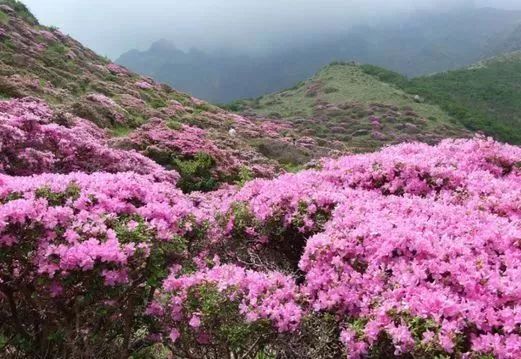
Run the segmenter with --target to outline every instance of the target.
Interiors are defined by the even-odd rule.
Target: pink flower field
[[[231,352],[248,358],[261,353],[308,356],[315,351],[351,358],[380,357],[521,358],[521,149],[482,137],[466,140],[446,140],[435,146],[412,142],[385,148],[378,152],[323,160],[316,168],[271,179],[248,180],[243,186],[223,186],[216,191],[184,193],[175,187],[179,175],[133,150],[111,147],[105,132],[86,120],[75,117],[58,118],[42,101],[27,99],[0,102],[0,313],[3,334],[12,338],[12,347],[31,356],[45,345],[51,353],[79,351],[98,356],[100,348],[130,354],[135,350],[159,345],[182,357],[227,357]],[[191,155],[192,147],[205,148],[215,156],[225,156],[205,141],[203,130],[183,126],[178,135],[168,134],[159,121],[128,141],[147,141]],[[125,72],[115,67],[110,71],[125,76]],[[326,327],[322,336],[312,331]]]

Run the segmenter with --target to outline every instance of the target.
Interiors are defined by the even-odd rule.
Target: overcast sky
[[[251,51],[266,49],[273,45],[279,45],[296,37],[304,39],[311,34],[324,34],[345,30],[355,24],[380,21],[423,9],[443,9],[464,3],[474,3],[478,6],[492,6],[502,8],[521,9],[521,0],[144,0],[24,0],[42,24],[56,26],[101,54],[115,59],[122,53],[132,48],[145,49],[154,41],[163,38],[171,40],[180,48],[200,47],[204,49],[227,48],[239,48]]]

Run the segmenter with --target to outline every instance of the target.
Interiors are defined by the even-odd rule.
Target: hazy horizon
[[[106,2],[102,0],[45,0],[26,0],[25,2],[43,24],[56,26],[101,54],[114,59],[130,49],[146,49],[154,42],[160,39],[167,39],[182,49],[198,48],[205,50],[227,49],[247,53],[258,53],[300,42],[312,41],[323,36],[345,32],[354,25],[375,24],[399,18],[423,10],[441,12],[455,7],[468,6],[484,7],[489,6],[505,9],[521,9],[521,2],[513,0],[456,0],[390,0],[386,1],[380,0],[324,0],[320,2],[309,0],[266,0],[262,1],[232,0],[223,1],[209,0],[195,0],[185,5],[163,0],[150,0],[145,7],[141,1],[131,0]]]

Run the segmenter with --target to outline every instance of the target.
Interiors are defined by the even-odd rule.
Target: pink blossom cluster
[[[302,290],[315,311],[332,311],[346,317],[345,327],[349,328],[349,317],[354,317],[366,323],[359,336],[352,337],[347,344],[348,352],[353,356],[366,353],[368,348],[377,342],[380,333],[386,333],[392,338],[397,354],[409,352],[417,345],[429,346],[447,353],[461,352],[463,348],[456,348],[462,337],[478,344],[500,330],[502,334],[497,346],[489,348],[495,356],[515,358],[521,356],[521,337],[518,326],[521,319],[521,287],[518,282],[521,275],[521,249],[519,241],[521,230],[519,224],[487,212],[413,196],[385,197],[375,193],[353,191],[346,202],[336,208],[324,232],[316,235],[308,240],[299,265],[306,278]],[[414,326],[419,319],[432,324],[425,330]]]
[[[327,181],[336,186],[345,186],[368,190],[376,190],[385,195],[392,194],[396,195],[409,194],[429,197],[435,200],[449,201],[454,204],[464,204],[479,209],[483,207],[499,215],[519,218],[521,211],[519,204],[521,196],[519,185],[519,160],[521,156],[521,148],[499,143],[489,139],[478,137],[472,140],[445,140],[435,147],[417,143],[393,146],[376,153],[344,157],[337,160],[324,160],[321,176]]]
[[[140,89],[144,90],[148,90],[153,88],[153,85],[148,82],[144,81],[139,81],[135,83],[135,86],[139,88]]]
[[[186,155],[192,155],[199,152],[213,152],[216,150],[209,141],[205,139],[205,131],[202,129],[181,124],[179,130],[169,128],[166,122],[159,118],[151,118],[145,125],[141,126],[139,130],[130,135],[130,140],[140,147],[157,146]]]
[[[94,93],[87,95],[87,99],[91,101],[99,104],[107,108],[114,108],[118,107],[117,103],[113,100],[105,95],[97,93]]]
[[[371,116],[369,119],[373,128],[373,129],[377,129],[381,128],[381,121],[379,117],[375,116]]]
[[[299,297],[298,290],[293,278],[277,272],[269,272],[265,273],[245,269],[235,265],[222,265],[218,264],[212,268],[201,269],[193,274],[181,275],[173,273],[164,281],[162,292],[150,306],[147,311],[150,315],[162,318],[167,326],[165,330],[170,334],[170,339],[175,342],[181,335],[193,334],[211,339],[212,328],[206,325],[206,315],[212,313],[204,313],[201,308],[190,307],[187,303],[195,290],[202,287],[213,288],[227,300],[238,303],[239,314],[243,316],[245,321],[249,323],[264,319],[269,320],[279,332],[293,331],[297,329],[304,314],[302,308],[298,302]]]
[[[211,193],[184,195],[174,187],[175,175],[137,153],[110,148],[104,133],[91,123],[74,117],[58,116],[40,101],[27,99],[0,102],[0,169],[5,175],[0,175],[0,278],[2,288],[34,288],[40,299],[48,301],[53,309],[61,298],[75,298],[86,290],[96,294],[125,286],[140,294],[148,315],[169,338],[165,343],[183,346],[188,343],[217,345],[219,334],[215,322],[240,320],[252,325],[268,323],[274,334],[288,332],[297,337],[306,318],[327,313],[333,317],[348,358],[366,357],[382,345],[390,345],[396,356],[420,353],[426,357],[449,355],[456,357],[491,356],[511,359],[521,357],[521,148],[478,137],[467,140],[446,140],[435,146],[411,143],[388,147],[378,152],[323,160],[317,169],[283,175],[273,180],[258,179],[246,183],[242,188],[230,186]],[[128,137],[141,152],[153,148],[188,156],[204,151],[233,169],[234,158],[217,148],[202,129],[184,125],[170,128],[164,120],[152,119]],[[145,316],[143,303],[134,316]],[[151,285],[144,284],[148,276],[157,276]],[[215,300],[223,307],[216,311]]]
[[[148,158],[134,151],[126,151],[112,148],[107,145],[108,140],[103,131],[90,122],[79,118],[69,118],[67,125],[61,125],[51,122],[54,114],[47,105],[40,101],[29,99],[0,101],[0,171],[12,175],[29,175],[47,172],[62,173],[81,171],[89,173],[98,171],[113,172],[133,171],[137,173],[150,174],[161,180],[168,180],[175,183],[178,177],[176,171],[168,171]]]
[[[179,129],[173,129],[169,127],[166,122],[158,118],[152,118],[144,125],[130,135],[128,140],[139,150],[147,152],[152,149],[156,151],[177,154],[183,156],[192,156],[198,153],[205,153],[209,155],[217,162],[220,171],[224,173],[228,172],[237,166],[235,158],[217,148],[213,142],[207,138],[206,131],[200,128],[195,127],[182,124]]]
[[[40,30],[39,33],[39,35],[43,37],[46,41],[53,42],[54,42],[58,41],[57,37],[51,32],[46,30]]]
[[[119,75],[123,75],[127,76],[130,74],[128,70],[124,67],[120,65],[113,63],[109,63],[111,64],[106,65],[106,67],[112,74]]]
[[[284,240],[284,233],[300,232],[301,236],[287,236],[288,240],[299,240],[303,251],[299,266],[305,277],[300,291],[311,311],[335,313],[342,333],[340,339],[345,345],[349,357],[364,357],[385,333],[391,338],[397,356],[420,349],[430,354],[447,353],[455,355],[490,354],[500,358],[518,358],[521,354],[521,292],[518,282],[521,277],[521,191],[520,148],[477,137],[471,140],[446,140],[435,147],[421,144],[404,144],[387,148],[377,153],[351,156],[324,161],[321,169],[285,175],[273,180],[254,180],[228,199],[230,209],[225,233],[232,237],[239,233],[270,247],[272,240]],[[235,210],[238,202],[246,207],[252,219]],[[471,345],[461,347],[463,341]]]
[[[257,219],[263,222],[276,215],[282,215],[285,223],[290,225],[299,213],[299,205],[312,206],[306,211],[308,215],[315,213],[318,209],[329,209],[346,200],[344,189],[349,188],[376,192],[386,196],[407,194],[425,197],[436,200],[478,208],[484,207],[499,215],[519,218],[521,214],[518,164],[521,154],[519,147],[500,144],[491,140],[477,138],[472,140],[446,140],[435,147],[418,143],[393,146],[376,153],[356,155],[323,161],[321,169],[305,171],[295,174],[286,174],[274,180],[255,180],[247,184],[236,196],[236,201],[246,203]]]
[[[15,282],[42,279],[54,282],[47,289],[54,295],[61,293],[64,281],[76,272],[97,276],[110,286],[127,283],[129,275],[139,275],[139,271],[158,241],[170,241],[177,236],[184,236],[192,227],[189,223],[198,223],[198,213],[184,195],[169,183],[155,182],[153,178],[132,173],[108,174],[99,173],[89,174],[76,173],[67,175],[46,174],[29,177],[0,176],[0,246],[5,253],[13,253],[0,263],[1,278]],[[25,273],[20,279],[19,272]]]
[[[110,113],[110,117],[118,124],[125,124],[126,118],[124,114],[126,111],[118,104],[112,99],[103,94],[95,93],[91,93],[86,96],[87,100],[91,101],[99,105]]]
[[[168,102],[168,106],[160,110],[170,117],[174,117],[180,115],[178,114],[186,112],[186,108],[179,102],[175,100],[171,100]]]

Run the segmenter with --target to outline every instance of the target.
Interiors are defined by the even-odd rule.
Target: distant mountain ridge
[[[157,41],[146,51],[132,50],[122,55],[116,62],[187,92],[213,102],[224,103],[243,98],[255,97],[283,89],[311,76],[321,68],[333,61],[356,61],[384,67],[410,77],[434,73],[463,67],[499,53],[521,49],[520,37],[521,27],[521,11],[512,11],[489,8],[465,8],[443,13],[419,13],[399,22],[373,26],[358,26],[345,33],[322,40],[281,50],[262,56],[250,56],[221,53],[217,54],[207,53],[198,50],[182,51],[166,40]]]

